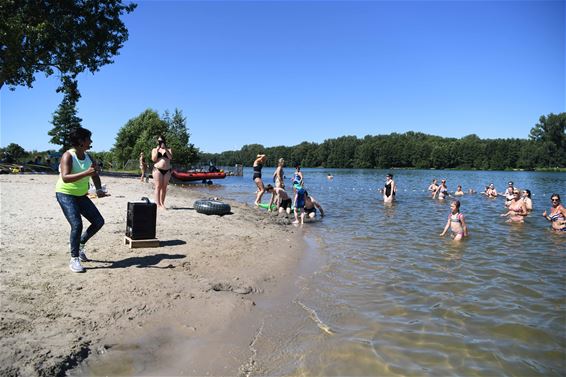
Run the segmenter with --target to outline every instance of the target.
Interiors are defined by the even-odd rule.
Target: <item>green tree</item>
[[[530,130],[529,138],[541,144],[547,156],[546,166],[557,166],[562,167],[566,166],[566,135],[565,131],[566,127],[566,112],[556,114],[551,113],[547,116],[541,116],[538,123]]]
[[[91,0],[71,1],[49,0],[1,0],[0,5],[0,39],[2,47],[0,49],[0,88],[5,85],[15,86],[24,85],[31,88],[37,72],[42,72],[49,76],[58,71],[62,78],[75,79],[78,74],[87,70],[93,73],[105,65],[113,62],[112,57],[115,56],[128,38],[128,31],[119,16],[133,11],[137,5],[132,3],[124,5],[121,0]]]
[[[82,119],[77,116],[76,104],[80,96],[77,81],[69,78],[64,78],[63,83],[57,90],[57,92],[63,92],[64,96],[62,101],[58,108],[53,114],[53,118],[51,122],[53,124],[53,128],[47,134],[52,137],[50,143],[62,146],[60,150],[61,151],[67,150],[71,145],[68,136],[71,130],[81,126]]]
[[[176,108],[172,117],[169,116],[168,112],[165,113],[164,119],[168,124],[168,131],[166,136],[170,147],[173,148],[175,161],[177,163],[188,165],[197,160],[198,151],[193,144],[189,143],[190,135],[187,128],[186,123],[187,118],[183,116],[182,111]]]
[[[19,145],[15,143],[10,143],[10,144],[6,146],[7,147],[1,149],[2,154],[2,158],[6,160],[6,162],[12,162],[28,156],[28,154],[24,149],[24,148]]]

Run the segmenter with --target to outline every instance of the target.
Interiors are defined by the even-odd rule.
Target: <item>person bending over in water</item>
[[[298,210],[300,210],[301,211],[300,216],[300,223],[303,224],[304,222],[305,210],[304,212],[305,200],[305,192],[306,192],[303,187],[299,185],[295,185],[294,188],[295,188],[294,205],[294,214],[295,220],[292,224],[297,224],[299,223],[298,214]]]
[[[309,217],[311,219],[315,218],[317,210],[317,207],[320,211],[320,216],[324,218],[324,211],[323,209],[316,199],[308,194],[308,191],[305,191],[305,202],[304,209],[305,215]]]
[[[292,202],[288,195],[284,189],[279,187],[273,187],[270,183],[266,187],[266,192],[272,194],[268,207],[268,211],[272,211],[271,205],[275,202],[276,206],[276,211],[281,214],[284,211],[289,215],[291,211]]]
[[[451,212],[448,217],[448,220],[443,231],[440,235],[442,237],[445,235],[449,228],[450,228],[453,235],[453,239],[456,241],[462,240],[461,239],[468,236],[468,231],[467,226],[465,222],[464,215],[460,211],[460,203],[457,199],[451,202]]]
[[[559,194],[552,194],[551,199],[552,207],[549,214],[544,210],[543,215],[548,221],[551,221],[552,229],[556,231],[566,232],[566,209],[561,203]]]
[[[265,154],[258,154],[255,159],[253,165],[253,179],[256,184],[258,190],[256,196],[254,204],[258,206],[265,191],[265,188],[262,179],[262,173],[261,173],[263,166],[265,163],[267,158]]]
[[[390,203],[394,201],[397,189],[396,185],[393,179],[393,175],[390,173],[386,175],[386,181],[384,186],[383,195],[383,199],[385,203]]]
[[[285,160],[281,157],[278,161],[278,165],[273,175],[273,180],[275,184],[275,187],[281,188],[285,189],[284,178],[284,173],[283,168],[285,164]]]
[[[524,218],[528,213],[525,203],[521,198],[520,190],[518,188],[514,188],[513,194],[514,196],[510,203],[508,207],[508,212],[500,216],[504,217],[508,216],[509,218],[506,222],[524,222]]]

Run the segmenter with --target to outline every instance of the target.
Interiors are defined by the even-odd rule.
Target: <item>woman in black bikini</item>
[[[258,190],[256,195],[256,199],[254,203],[257,207],[258,206],[265,191],[265,188],[262,180],[262,176],[261,171],[266,161],[266,155],[262,154],[258,154],[253,164],[253,179],[256,184]]]
[[[165,138],[162,136],[158,136],[158,146],[152,150],[151,158],[154,163],[153,176],[155,187],[155,201],[158,207],[165,209],[165,200],[167,188],[171,175],[171,167],[172,153],[170,148],[167,148]]]

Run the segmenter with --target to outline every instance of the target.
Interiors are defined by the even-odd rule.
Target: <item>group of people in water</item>
[[[258,154],[253,164],[253,179],[257,187],[256,197],[254,204],[260,206],[262,198],[265,192],[270,193],[271,197],[267,207],[268,211],[275,211],[280,214],[284,212],[288,215],[293,211],[294,217],[293,224],[303,224],[306,217],[310,219],[314,219],[318,210],[322,218],[324,215],[324,211],[320,203],[304,188],[304,177],[299,164],[295,164],[295,170],[291,179],[293,192],[293,197],[292,201],[286,190],[284,170],[285,162],[283,158],[278,159],[278,164],[273,174],[273,182],[275,186],[269,184],[265,187],[262,177],[262,169],[267,159],[266,154]]]
[[[521,190],[514,186],[513,182],[509,180],[507,189],[502,193],[498,193],[493,183],[490,183],[481,194],[488,198],[493,199],[501,196],[505,198],[505,206],[507,211],[500,216],[507,217],[507,222],[515,222],[520,223],[524,222],[525,217],[529,215],[533,209],[533,204],[531,196],[531,191],[527,189]],[[453,200],[451,204],[451,211],[447,223],[441,236],[445,235],[450,227],[454,240],[460,240],[468,234],[468,232],[464,217],[460,212],[460,204],[459,200]],[[560,198],[559,194],[551,194],[551,201],[552,207],[549,213],[545,210],[542,215],[550,222],[553,230],[562,232],[566,231],[566,209],[560,202]],[[441,200],[451,196],[460,196],[465,195],[460,184],[453,194],[449,193],[446,183],[446,179],[441,180],[441,184],[437,185],[437,180],[433,179],[432,183],[427,189],[432,192],[432,198],[437,198]],[[468,193],[475,193],[474,189],[469,189]]]

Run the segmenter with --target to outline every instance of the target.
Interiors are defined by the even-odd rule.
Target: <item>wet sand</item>
[[[166,202],[168,211],[157,211],[157,235],[162,245],[157,248],[130,249],[124,243],[127,201],[139,200],[142,196],[152,197],[152,185],[131,177],[101,177],[112,197],[92,199],[105,219],[105,227],[87,243],[87,254],[92,261],[83,264],[88,270],[82,274],[72,273],[68,267],[70,255],[68,249],[69,227],[55,198],[54,187],[57,175],[0,175],[0,375],[54,376],[75,368],[79,362],[109,356],[106,374],[247,375],[256,367],[254,342],[262,325],[255,314],[257,297],[267,297],[289,281],[304,252],[304,244],[300,230],[290,225],[288,220],[275,217],[250,206],[226,200],[232,206],[232,214],[220,217],[200,214],[192,209],[194,200],[203,198],[202,194],[171,186]],[[142,363],[121,359],[119,371],[111,357],[135,354],[137,346]],[[182,371],[178,363],[166,363],[167,358],[178,358],[180,349],[189,351],[183,354]],[[161,360],[157,367],[151,362],[155,358]]]

